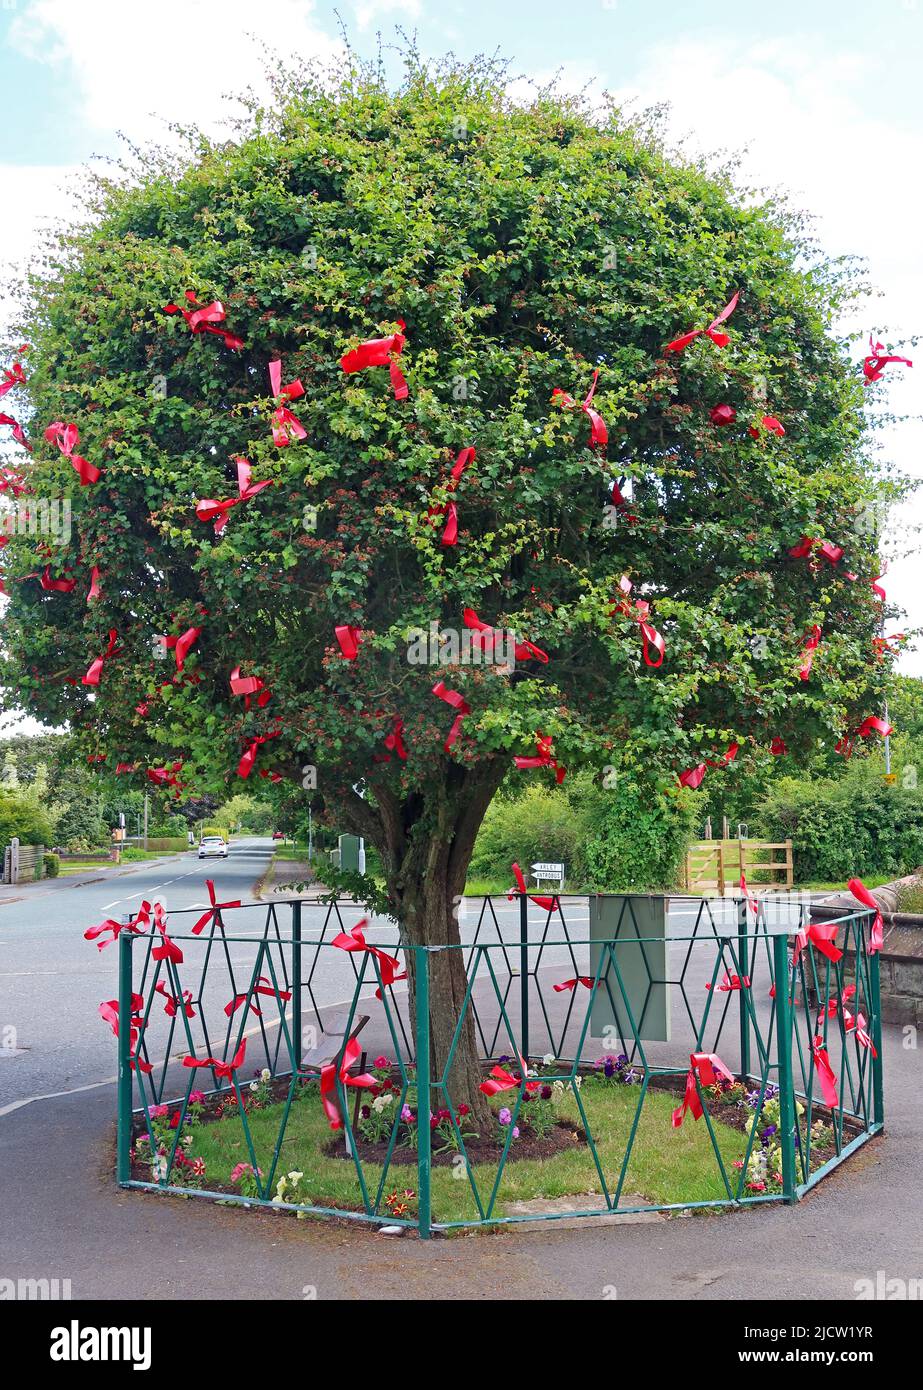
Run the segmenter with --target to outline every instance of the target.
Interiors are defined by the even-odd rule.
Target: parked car
[[[227,843],[221,836],[204,836],[199,844],[198,853],[199,860],[206,857],[228,857],[228,848]]]
[[[273,840],[284,840],[285,837],[283,832],[276,830],[278,831],[273,832],[272,837]]]

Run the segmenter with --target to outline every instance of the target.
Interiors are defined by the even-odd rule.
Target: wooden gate
[[[690,894],[716,893],[722,896],[727,889],[737,890],[742,873],[748,876],[748,885],[755,888],[783,889],[793,887],[793,863],[792,842],[764,842],[740,839],[736,840],[702,840],[691,845],[685,858],[682,888]]]

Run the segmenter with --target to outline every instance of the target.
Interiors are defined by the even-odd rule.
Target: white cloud
[[[923,276],[916,244],[923,203],[916,172],[919,162],[919,133],[872,111],[858,97],[887,89],[888,74],[866,53],[823,51],[789,38],[753,43],[681,41],[652,50],[620,97],[651,105],[670,100],[669,130],[674,141],[684,139],[691,152],[740,151],[746,145],[741,172],[748,181],[789,190],[793,203],[817,216],[816,231],[828,253],[865,255],[872,282],[882,293],[862,315],[843,324],[844,331],[873,331],[892,341],[923,331]],[[911,625],[923,625],[923,567],[918,555],[893,562],[885,585],[890,599],[906,608]],[[923,478],[923,431],[915,420],[892,426],[881,438],[883,453],[905,474]],[[913,369],[890,369],[887,403],[897,414],[923,413],[923,359]],[[923,675],[923,653],[904,655],[901,670]],[[906,508],[906,520],[919,524],[923,517],[919,499]]]
[[[389,22],[415,21],[420,18],[422,11],[421,0],[357,0],[353,7],[357,24],[360,30],[365,31],[374,23],[384,18]]]
[[[250,85],[260,90],[262,45],[268,46],[274,56],[326,60],[343,51],[340,42],[317,24],[309,0],[197,0],[79,0],[31,0],[9,25],[8,45],[30,59],[54,67],[79,96],[82,117],[100,132],[123,130],[134,139],[164,136],[164,119],[194,122],[214,132],[230,108],[222,95],[240,93]]]

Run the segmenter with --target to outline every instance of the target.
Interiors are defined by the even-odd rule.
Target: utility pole
[[[149,795],[145,792],[144,801],[144,848],[146,852],[148,848],[148,832],[149,810]]]
[[[886,776],[890,777],[891,773],[891,762],[890,735],[886,735],[884,739],[885,764],[886,772]],[[888,709],[887,699],[884,700],[884,718],[886,726],[889,726]]]

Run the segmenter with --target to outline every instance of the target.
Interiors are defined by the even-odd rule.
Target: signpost
[[[563,887],[565,867],[563,863],[547,862],[540,862],[531,865],[532,876],[538,881],[554,881]]]

